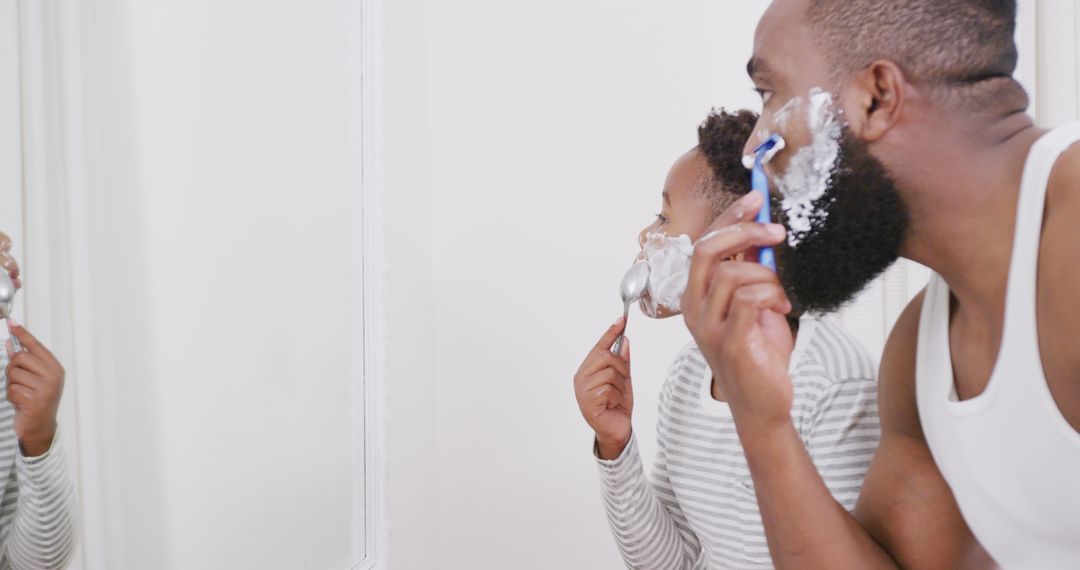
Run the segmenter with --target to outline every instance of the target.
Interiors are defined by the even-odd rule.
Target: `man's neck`
[[[990,128],[981,128],[976,137],[960,134],[937,145],[939,154],[930,149],[923,158],[925,166],[909,180],[898,180],[906,195],[911,216],[911,225],[904,249],[904,256],[930,267],[945,279],[956,298],[958,307],[983,315],[990,321],[1000,318],[1004,303],[1019,190],[1027,156],[1031,147],[1042,134],[1026,115],[1016,114],[1000,119]]]

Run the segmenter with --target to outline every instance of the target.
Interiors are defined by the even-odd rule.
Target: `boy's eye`
[[[772,95],[771,91],[759,88],[754,88],[754,91],[758,94],[762,101],[763,105],[767,104]]]

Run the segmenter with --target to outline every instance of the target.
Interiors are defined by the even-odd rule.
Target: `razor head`
[[[767,139],[754,150],[754,155],[760,160],[762,164],[769,162],[774,156],[786,147],[786,141],[778,134],[773,133]]]
[[[786,142],[782,136],[774,133],[767,137],[765,141],[756,147],[753,152],[742,157],[742,164],[746,170],[752,170],[758,163],[763,164],[767,163],[778,153],[786,147]]]

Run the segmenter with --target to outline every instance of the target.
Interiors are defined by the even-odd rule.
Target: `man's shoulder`
[[[1038,265],[1038,315],[1043,346],[1050,354],[1044,354],[1044,363],[1061,375],[1072,376],[1080,369],[1080,360],[1071,341],[1080,335],[1080,305],[1075,300],[1075,293],[1080,287],[1080,265],[1076,261],[1080,256],[1080,200],[1080,141],[1065,151],[1056,163],[1048,185]]]
[[[926,290],[924,289],[913,298],[901,314],[890,333],[883,350],[879,378],[879,412],[882,418],[883,426],[895,431],[922,438],[915,391],[916,361],[917,357],[919,326]]]
[[[1073,217],[1080,214],[1080,140],[1066,149],[1057,159],[1048,182],[1047,193],[1047,215],[1063,214],[1065,216]]]

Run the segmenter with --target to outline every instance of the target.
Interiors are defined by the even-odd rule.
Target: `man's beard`
[[[814,204],[814,211],[819,213],[812,222],[810,231],[798,235],[797,246],[793,247],[786,242],[776,248],[782,283],[796,311],[833,312],[852,299],[868,284],[897,260],[908,227],[909,217],[906,207],[883,164],[870,154],[868,146],[845,128],[841,134],[839,159],[826,191]],[[779,220],[790,227],[785,212],[779,211]]]

